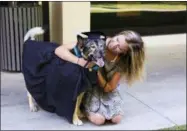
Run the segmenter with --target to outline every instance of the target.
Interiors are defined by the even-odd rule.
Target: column
[[[50,2],[49,5],[50,24],[50,37],[51,41],[54,41],[60,44],[67,44],[72,42],[76,42],[76,37],[77,33],[84,31],[90,31],[90,2]]]

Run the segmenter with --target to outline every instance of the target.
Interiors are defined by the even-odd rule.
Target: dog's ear
[[[83,40],[80,36],[77,40],[77,45],[81,47],[83,46]]]
[[[77,43],[79,47],[82,47],[83,46],[85,41],[88,37],[87,35],[80,33],[77,35]]]

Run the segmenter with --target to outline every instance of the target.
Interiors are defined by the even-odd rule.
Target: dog
[[[104,61],[105,47],[105,35],[100,32],[84,32],[77,35],[77,44],[81,52],[81,56],[89,62],[94,62],[95,64],[94,68],[91,68],[90,71],[99,69],[98,68],[98,66],[101,67],[105,66],[104,65]],[[77,99],[77,102],[75,110],[73,117],[73,124],[76,125],[81,125],[83,124],[79,117],[83,117],[84,116],[81,112],[80,109],[80,105],[85,92],[84,92],[80,94]],[[97,36],[97,37],[96,38],[93,36]],[[96,35],[100,35],[98,36]]]
[[[103,33],[99,32],[85,32],[77,34],[77,45],[73,50],[75,54],[76,55],[83,58],[89,62],[93,62],[95,64],[92,69],[91,67],[89,70],[91,71],[94,70],[98,70],[99,67],[103,67],[104,65],[105,44],[105,36]],[[80,105],[82,101],[83,95],[84,97],[84,92],[77,97],[76,102],[76,106],[73,115],[73,124],[76,125],[81,125],[84,123],[79,119],[82,115],[82,114],[80,110]],[[32,40],[35,40],[36,35],[40,35],[44,34],[45,31],[46,30],[41,27],[33,27],[35,28],[31,28],[25,35],[24,37],[24,41],[25,43],[28,39]],[[38,111],[39,107],[33,98],[31,94],[27,91],[28,98],[30,110],[31,112],[35,112]],[[85,65],[86,66],[88,63]]]

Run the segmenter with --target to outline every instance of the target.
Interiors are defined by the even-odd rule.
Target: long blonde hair
[[[141,37],[138,33],[134,31],[129,30],[127,31],[123,31],[118,34],[119,35],[124,35],[127,43],[128,43],[129,50],[125,53],[120,55],[120,58],[118,66],[122,70],[122,74],[124,75],[128,85],[131,86],[135,81],[139,80],[143,80],[144,78],[144,70],[145,52],[144,43]]]

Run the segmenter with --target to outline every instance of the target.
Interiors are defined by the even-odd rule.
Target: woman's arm
[[[104,87],[104,91],[106,92],[110,92],[117,88],[118,82],[119,84],[120,77],[120,73],[119,72],[115,72],[113,76],[112,75],[112,79],[108,82],[105,80],[100,71],[98,71],[98,78],[99,84],[103,89]]]
[[[65,44],[61,45],[55,49],[55,54],[62,59],[68,61],[72,63],[77,64],[83,67],[84,67],[84,65],[88,62],[82,58],[79,58],[70,52],[70,50],[74,48],[76,45],[76,41],[75,43]]]

